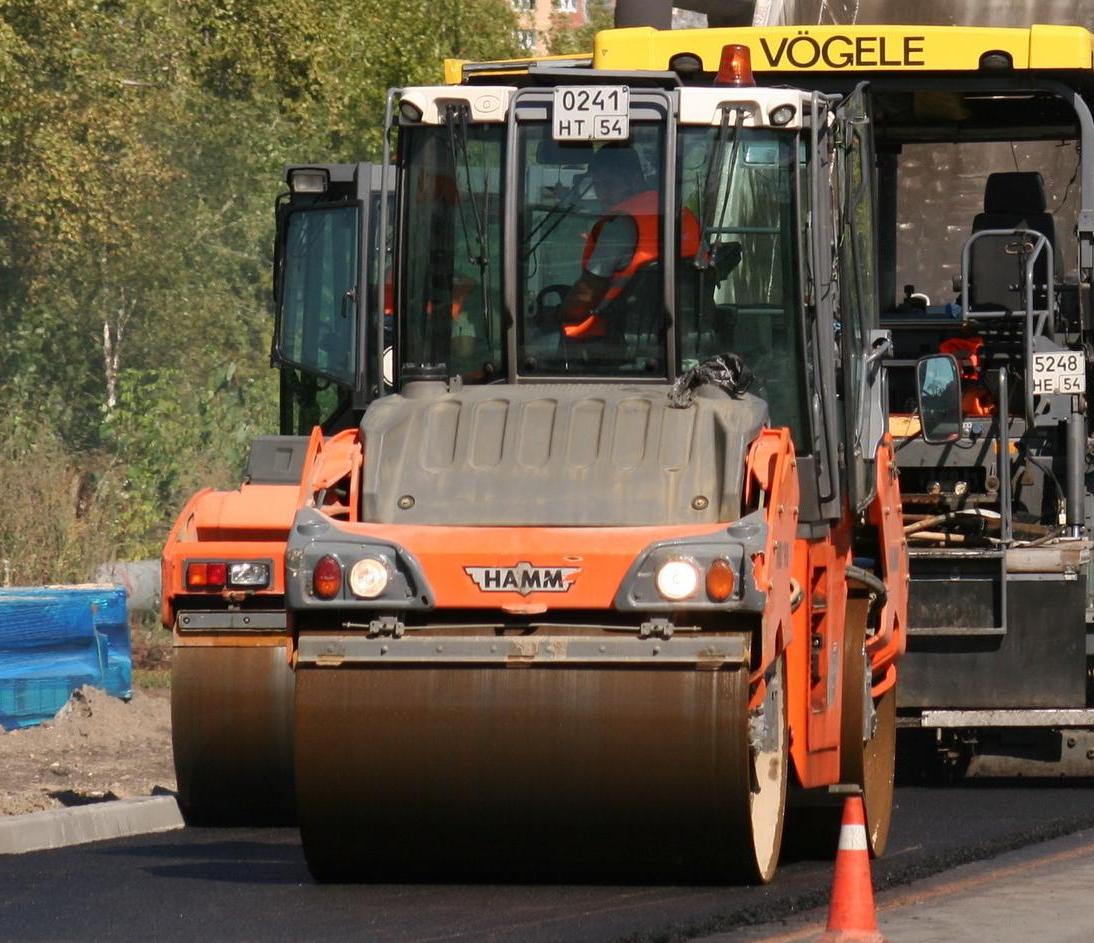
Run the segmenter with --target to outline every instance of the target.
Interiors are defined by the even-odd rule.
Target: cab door
[[[876,180],[873,128],[867,87],[863,83],[835,109],[836,129],[834,196],[840,307],[838,324],[845,431],[844,460],[850,505],[856,510],[864,510],[874,498],[876,453],[885,431],[886,397],[883,360],[890,347],[889,333],[879,328]]]
[[[275,365],[292,367],[347,388],[354,388],[357,370],[358,322],[360,295],[360,256],[361,208],[356,200],[333,204],[287,205],[282,208],[279,221],[277,317],[273,355]]]

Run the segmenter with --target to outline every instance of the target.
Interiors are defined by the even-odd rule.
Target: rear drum
[[[188,823],[202,825],[292,824],[294,820],[292,745],[293,675],[283,646],[217,646],[177,646],[172,657],[172,735],[179,804]]]

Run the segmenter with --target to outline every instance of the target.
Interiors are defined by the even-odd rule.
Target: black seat
[[[974,241],[970,253],[969,291],[971,311],[1018,311],[1026,308],[1023,274],[1031,241],[1012,236],[986,236]],[[1027,229],[1044,235],[1055,250],[1055,229],[1053,216],[1047,212],[1043,178],[1038,172],[1002,172],[989,175],[985,188],[984,211],[973,218],[972,233],[996,229]],[[1034,266],[1034,307],[1042,310],[1046,304],[1048,279],[1053,276],[1048,267],[1048,253],[1042,252]]]

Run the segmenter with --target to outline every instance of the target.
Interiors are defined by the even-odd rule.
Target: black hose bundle
[[[670,407],[675,408],[687,408],[692,404],[692,391],[705,384],[711,384],[720,388],[734,398],[738,398],[746,392],[754,380],[754,375],[738,354],[728,353],[711,357],[697,364],[678,377],[669,393]]]

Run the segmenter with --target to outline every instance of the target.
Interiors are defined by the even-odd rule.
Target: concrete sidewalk
[[[937,876],[877,894],[878,922],[880,931],[890,943],[1031,943],[1090,943],[1094,938],[1094,831],[1089,830],[953,869]],[[793,920],[703,937],[699,943],[727,943],[741,940],[756,943],[802,943],[816,939],[825,927],[826,911],[814,911]]]

